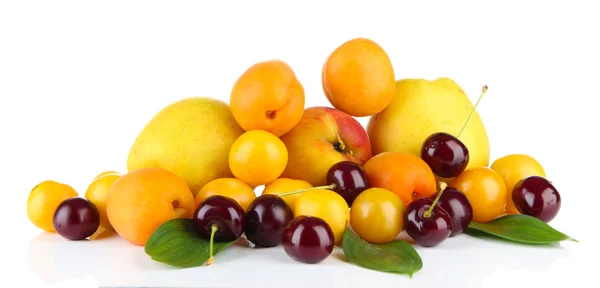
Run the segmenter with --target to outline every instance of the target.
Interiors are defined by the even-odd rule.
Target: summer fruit
[[[219,195],[214,195],[205,199],[197,208],[194,213],[193,220],[197,231],[200,236],[205,239],[210,239],[210,257],[205,265],[210,265],[213,260],[213,242],[224,242],[233,241],[239,238],[244,231],[245,221],[245,212],[239,204],[231,198]]]
[[[280,177],[304,180],[315,186],[326,185],[326,174],[332,165],[345,160],[354,162],[361,165],[372,156],[369,139],[363,127],[355,118],[339,110],[326,107],[312,107],[306,109],[300,121],[292,130],[281,137],[289,152],[288,165]]]
[[[461,174],[465,169],[469,162],[469,151],[465,144],[459,140],[462,133],[469,123],[472,116],[480,101],[487,90],[487,86],[484,87],[481,94],[471,113],[458,133],[456,137],[449,133],[441,132],[435,133],[430,136],[424,141],[420,156],[432,169],[437,176],[444,178],[453,178]]]
[[[430,167],[420,158],[412,154],[404,152],[385,152],[374,156],[363,165],[371,186],[374,187],[384,188],[393,192],[400,197],[405,207],[414,200],[423,197],[429,197],[435,193],[437,188],[435,176]]]
[[[447,187],[441,196],[438,200],[437,205],[444,209],[450,215],[452,224],[452,230],[450,237],[456,236],[464,231],[472,221],[473,217],[473,209],[466,196],[460,191],[452,187]],[[435,198],[438,198],[436,193]]]
[[[391,61],[385,50],[377,43],[372,40],[364,38],[356,38],[345,42],[334,50],[327,58],[322,69],[322,87],[327,98],[332,105],[350,115],[359,117],[372,115],[381,111],[388,106],[394,97],[395,85],[395,75]]]
[[[327,222],[333,232],[335,245],[341,243],[345,231],[349,225],[350,215],[349,207],[344,198],[334,191],[323,189],[317,189],[304,192],[296,199],[293,209],[294,216],[311,216],[320,218]]]
[[[160,111],[149,121],[136,138],[130,150],[127,162],[128,173],[143,168],[163,168],[177,175],[185,180],[193,196],[207,183],[214,179],[232,177],[228,160],[230,149],[233,143],[244,131],[236,122],[227,103],[216,99],[197,97],[177,101],[165,107]]]
[[[29,193],[27,204],[27,214],[30,221],[37,227],[47,232],[55,232],[53,225],[53,216],[57,208],[64,200],[78,196],[77,191],[69,185],[51,180],[45,180],[36,185]]]
[[[342,161],[333,165],[328,171],[326,175],[326,182],[334,185],[331,189],[341,195],[346,201],[349,207],[351,206],[355,198],[366,189],[370,188],[368,178],[362,167],[356,163],[351,161]]]
[[[305,99],[304,89],[290,66],[281,60],[270,60],[257,63],[248,68],[237,80],[232,89],[230,97],[231,110],[238,124],[246,131],[255,130],[265,130],[279,137],[293,128],[301,118],[304,109]]]
[[[195,204],[193,195],[185,181],[173,173],[161,168],[142,168],[123,175],[118,179],[111,186],[106,202],[107,216],[114,229],[122,238],[135,245],[144,246],[147,240],[157,228],[169,220],[177,218],[184,218],[191,219],[195,210]]]
[[[523,214],[535,217],[547,223],[551,221],[559,212],[561,205],[561,198],[559,193],[553,184],[544,177],[538,176],[530,176],[523,179],[516,184],[511,194],[514,203],[519,212]]]
[[[473,213],[473,217],[472,221],[479,223],[485,223],[495,219],[503,214],[506,206],[507,192],[506,187],[503,180],[495,171],[487,167],[478,167],[466,170],[460,175],[452,180],[449,186],[453,187],[464,193],[472,207]]]
[[[111,185],[120,177],[120,173],[112,171],[107,171],[101,173],[95,177],[86,190],[85,198],[89,200],[94,204],[98,211],[100,216],[100,227],[107,229],[112,229],[112,226],[109,221],[107,216],[106,209],[106,199]]]
[[[286,227],[284,231],[282,244],[287,255],[299,262],[311,264],[319,263],[328,257],[332,253],[334,245],[334,238],[332,230],[326,222],[318,217],[304,216],[298,216],[291,221]]]
[[[532,176],[537,176],[546,177],[545,171],[540,163],[531,156],[523,154],[510,154],[499,158],[494,161],[490,168],[497,172],[501,176],[505,183],[507,192],[507,196],[506,212],[510,214],[519,213],[513,202],[512,195],[513,189],[518,182],[527,177]]]
[[[94,234],[100,226],[100,215],[95,205],[90,201],[82,197],[74,197],[65,200],[58,206],[53,216],[53,227],[58,234],[64,238],[71,240],[83,240]]]
[[[288,152],[286,146],[278,137],[271,133],[261,130],[254,130],[243,133],[233,144],[229,156],[229,165],[234,176],[252,186],[260,186],[271,182],[277,179],[285,169],[288,163]]]
[[[379,244],[388,243],[394,240],[402,230],[404,226],[403,222],[404,210],[404,206],[400,198],[394,193],[388,190],[381,188],[369,188],[361,193],[355,200],[351,207],[350,214],[350,224],[354,232],[367,242]]]
[[[282,242],[284,230],[287,225],[294,217],[292,210],[283,199],[275,195],[269,194],[265,194],[257,197],[250,205],[246,213],[246,217],[245,234],[247,239],[259,247],[273,247],[278,245]]]
[[[444,182],[441,186],[438,196],[435,200],[428,198],[421,198],[414,201],[409,204],[406,210],[404,221],[407,234],[413,238],[417,244],[426,247],[432,247],[439,244],[449,237],[452,231],[452,222],[450,214],[436,203],[446,187]]]
[[[229,197],[238,203],[244,211],[246,211],[251,202],[257,197],[253,189],[246,183],[236,178],[220,178],[211,181],[202,187],[195,197],[195,204],[197,208],[203,200],[214,195],[219,195]]]
[[[475,107],[459,85],[447,78],[440,78],[432,81],[421,79],[404,79],[396,82],[395,96],[389,106],[379,113],[371,116],[367,125],[367,130],[372,144],[373,156],[383,152],[405,152],[420,157],[423,145],[426,139],[433,134],[438,132],[457,133]],[[460,136],[460,141],[469,149],[469,162],[466,169],[488,165],[490,152],[488,136],[481,119],[475,110],[468,124]]]
[[[278,195],[283,193],[290,192],[303,189],[312,188],[313,186],[309,183],[303,180],[292,179],[288,178],[279,178],[272,182],[266,184],[261,194],[269,194]],[[296,199],[301,195],[299,194],[293,194],[280,197],[291,207],[293,207]]]

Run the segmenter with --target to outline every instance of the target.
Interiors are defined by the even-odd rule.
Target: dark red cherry
[[[519,181],[514,187],[512,193],[512,198],[516,208],[522,214],[523,214],[535,217],[547,223],[551,221],[558,213],[561,206],[561,198],[559,193],[552,183],[544,177],[538,176],[529,176]]]
[[[246,218],[245,234],[247,239],[259,247],[271,247],[276,246],[282,242],[283,237],[283,233],[287,225],[293,218],[293,212],[287,203],[281,198],[276,195],[270,194],[263,194],[254,199],[247,209]]]
[[[298,261],[311,264],[318,263],[322,261],[332,253],[334,244],[334,235],[329,225],[321,218],[310,216],[298,216],[289,223],[284,231],[282,244],[286,253],[292,258]]]
[[[100,222],[100,217],[96,206],[92,202],[85,198],[81,197],[74,197],[65,200],[58,206],[53,216],[53,226],[56,232],[64,238],[71,240],[83,240],[94,234],[98,229]]]
[[[424,142],[421,152],[421,157],[431,168],[434,173],[439,176],[445,178],[454,178],[461,174],[467,166],[469,162],[469,152],[466,146],[458,139],[450,134],[441,132],[430,135]]]
[[[370,187],[369,182],[363,167],[356,163],[349,161],[341,161],[331,166],[326,176],[326,182],[329,184],[336,184],[332,190],[341,195],[346,201],[350,207],[357,196],[359,194]]]
[[[427,198],[420,198],[410,203],[407,207],[404,220],[406,233],[414,239],[416,243],[422,246],[429,247],[436,246],[448,238],[452,230],[452,222],[449,213],[439,206],[435,205],[430,215],[426,215],[426,213],[434,202],[434,200]]]
[[[450,216],[452,224],[452,230],[450,237],[456,236],[464,231],[472,221],[473,215],[473,209],[465,194],[453,187],[447,187],[438,200],[436,206],[439,206],[445,210]],[[438,195],[436,194],[432,199]]]
[[[213,195],[203,200],[195,211],[193,220],[197,231],[202,238],[210,239],[213,225],[216,225],[217,229],[214,235],[214,242],[222,242],[233,241],[239,238],[244,231],[245,219],[245,212],[237,202],[231,198],[219,195]]]

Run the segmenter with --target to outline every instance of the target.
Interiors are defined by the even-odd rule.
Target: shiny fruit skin
[[[466,146],[458,139],[452,135],[447,133],[440,132],[430,135],[425,141],[421,153],[421,157],[431,168],[434,174],[443,178],[453,178],[461,174],[467,166],[469,162],[469,152]]]
[[[561,198],[559,193],[553,184],[544,177],[538,176],[530,176],[523,179],[516,184],[512,192],[512,197],[515,205],[519,212],[523,214],[535,217],[547,223],[554,219],[561,207]]]
[[[503,214],[505,210],[507,195],[505,184],[501,177],[493,170],[487,167],[482,166],[466,170],[460,175],[452,180],[449,185],[464,193],[472,207],[473,213],[473,221],[479,223],[485,223],[495,219]]]
[[[328,56],[322,68],[322,86],[326,97],[331,104],[338,109],[352,116],[360,117],[374,115],[387,107],[394,97],[395,85],[395,78],[393,66],[387,53],[379,44],[370,39],[362,38],[355,38],[343,43]]]
[[[368,242],[379,244],[388,243],[394,240],[404,227],[404,205],[399,197],[394,193],[388,190],[381,188],[370,188],[360,193],[352,205],[350,212],[350,224],[355,233]]]
[[[193,221],[199,236],[205,239],[210,239],[212,230],[212,225],[216,225],[218,228],[214,235],[214,242],[222,242],[233,241],[239,238],[244,231],[245,221],[245,212],[237,202],[231,198],[219,195],[214,195],[205,199],[197,208],[194,213]]]
[[[447,187],[438,200],[436,206],[439,206],[446,211],[450,215],[452,224],[452,231],[449,237],[453,237],[463,232],[471,222],[473,218],[473,209],[466,196],[460,191],[452,187]],[[438,195],[436,194],[430,198],[433,199]]]
[[[65,239],[74,240],[83,240],[94,234],[98,230],[100,223],[100,215],[95,205],[90,201],[82,197],[74,197],[64,200],[57,208],[53,217],[53,225],[56,232]]]
[[[432,247],[438,245],[450,236],[452,228],[452,223],[450,215],[442,208],[436,204],[436,205],[431,212],[431,217],[428,218],[424,217],[424,213],[430,208],[434,200],[427,198],[422,198],[414,201],[409,204],[406,210],[404,222],[407,234],[413,238],[417,244],[426,247]]]
[[[377,187],[386,189],[392,191],[400,197],[405,207],[414,200],[423,197],[428,197],[437,192],[437,185],[435,176],[430,167],[423,160],[416,156],[409,153],[397,152],[385,152],[372,157],[363,166],[368,177],[371,187]]]
[[[278,245],[282,242],[284,230],[287,225],[294,217],[292,210],[283,199],[275,195],[266,194],[257,197],[250,205],[246,214],[245,234],[247,239],[259,247],[273,247]]]
[[[287,166],[288,158],[288,152],[284,143],[275,135],[265,131],[259,130],[253,130],[244,133],[233,143],[229,157],[229,165],[234,176],[252,186],[260,186],[271,182],[277,179],[282,173]]]
[[[294,216],[311,216],[320,218],[327,222],[333,232],[335,244],[340,244],[345,231],[349,224],[350,216],[349,207],[343,197],[337,193],[330,190],[320,189],[305,192],[297,199],[293,208]]]
[[[531,156],[523,154],[509,154],[495,160],[490,167],[492,169],[498,173],[503,179],[505,183],[507,192],[507,199],[506,212],[510,214],[520,213],[519,212],[513,203],[512,194],[513,189],[518,182],[527,177],[532,176],[537,176],[546,177],[545,171],[541,164]]]
[[[314,187],[309,183],[303,180],[286,178],[279,178],[274,181],[267,184],[261,194],[270,194],[277,195],[283,193],[310,188]],[[299,194],[294,194],[281,197],[290,207],[293,207],[296,199],[301,195]]]
[[[231,110],[239,125],[246,131],[255,130],[264,130],[279,137],[293,128],[298,122],[302,116],[305,104],[305,94],[303,86],[296,76],[292,68],[286,62],[279,60],[267,60],[255,64],[248,68],[235,82],[230,97]]]
[[[64,200],[78,196],[77,191],[69,185],[51,180],[45,180],[36,185],[29,193],[27,205],[27,215],[32,224],[41,229],[47,232],[53,233],[55,230],[53,226],[53,216],[57,208]]]
[[[105,171],[107,172],[100,173],[90,184],[86,190],[85,198],[91,201],[96,207],[100,215],[100,227],[107,229],[113,229],[108,218],[106,211],[106,199],[111,186],[120,176],[119,172],[109,171]]]
[[[161,168],[143,168],[123,175],[112,184],[106,201],[107,215],[115,231],[124,239],[133,245],[144,246],[148,239],[158,227],[170,220],[177,218],[191,219],[196,208],[193,195],[184,179],[169,171]]]
[[[251,202],[256,198],[256,195],[253,188],[246,183],[236,178],[218,178],[209,182],[201,188],[196,195],[195,202],[197,208],[203,200],[214,195],[219,195],[228,197],[234,200],[246,211]]]
[[[333,190],[342,196],[346,201],[349,206],[351,206],[355,198],[366,189],[371,187],[370,186],[367,175],[359,164],[351,161],[340,161],[332,166],[328,171],[326,177],[326,182],[329,184],[335,184],[335,188]]]
[[[297,261],[309,264],[319,263],[325,259],[332,253],[334,245],[334,238],[333,233],[327,222],[318,217],[306,216],[297,216],[286,227],[283,236],[282,244],[285,252],[292,258]]]

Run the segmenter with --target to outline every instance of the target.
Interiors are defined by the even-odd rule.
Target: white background
[[[589,1],[510,1],[455,3],[354,1],[241,2],[213,1],[115,2],[1,1],[0,6],[0,169],[1,218],[0,286],[57,285],[68,287],[107,285],[240,285],[244,287],[292,286],[359,287],[380,283],[400,287],[436,285],[451,287],[488,287],[567,286],[587,280],[597,284],[598,202],[598,111],[600,55],[598,9]],[[248,67],[258,61],[279,58],[290,64],[306,90],[306,106],[329,105],[321,89],[321,66],[328,54],[340,44],[355,37],[369,37],[384,47],[392,60],[397,78],[434,78],[446,76],[458,82],[474,102],[484,84],[490,87],[478,110],[490,135],[492,160],[509,153],[526,153],[538,159],[561,193],[564,206],[552,226],[582,241],[578,243],[561,243],[562,248],[551,249],[482,241],[465,236],[448,241],[436,248],[419,249],[425,266],[413,279],[359,269],[332,256],[325,263],[312,267],[293,262],[278,249],[265,254],[232,250],[223,255],[222,265],[183,271],[172,270],[150,262],[140,250],[117,239],[94,245],[76,244],[43,234],[27,220],[26,202],[29,191],[41,180],[52,179],[70,184],[82,194],[93,177],[106,169],[124,172],[128,150],[137,133],[158,110],[172,102],[190,96],[211,96],[227,100],[234,81]]]

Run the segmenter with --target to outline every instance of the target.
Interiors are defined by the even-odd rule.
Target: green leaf
[[[540,219],[530,216],[522,214],[509,214],[486,223],[481,223],[471,222],[465,233],[475,235],[480,232],[497,237],[504,240],[521,243],[530,244],[548,244],[568,240],[578,242],[578,241],[563,233],[555,229]]]
[[[373,270],[402,274],[408,274],[411,279],[413,274],[421,269],[423,264],[418,252],[407,242],[402,240],[396,240],[389,243],[381,244],[376,244],[370,243],[361,238],[348,227],[345,232],[342,242],[343,251],[350,262],[362,267]]]
[[[166,222],[155,231],[148,240],[145,246],[145,251],[153,260],[176,267],[185,268],[203,266],[210,257],[209,248],[210,241],[199,236],[191,219],[176,218]],[[213,256],[220,252],[235,242],[234,240],[229,242],[217,242],[213,243]]]

